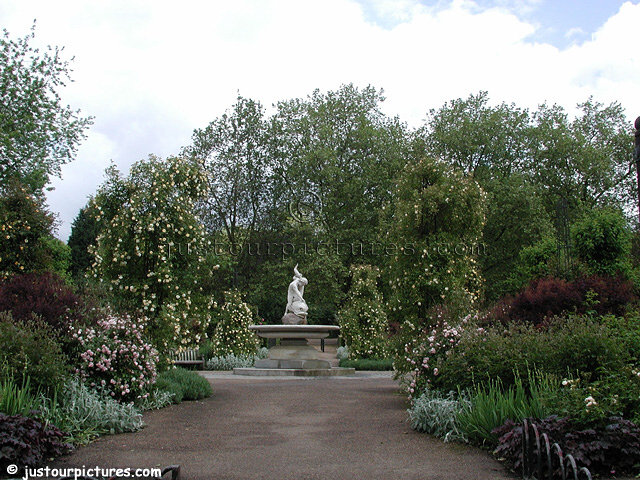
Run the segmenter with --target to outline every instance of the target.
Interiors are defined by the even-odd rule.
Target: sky
[[[488,90],[492,103],[506,102],[534,109],[543,102],[556,103],[575,113],[575,105],[591,96],[606,104],[617,100],[625,109],[630,122],[640,113],[640,59],[635,32],[640,24],[640,0],[221,0],[199,1],[119,0],[87,2],[83,0],[4,0],[0,6],[0,24],[12,37],[25,36],[36,18],[36,44],[64,46],[67,58],[73,57],[73,82],[61,92],[64,102],[96,118],[73,163],[63,166],[61,179],[53,179],[48,197],[49,207],[59,217],[58,237],[67,241],[72,220],[104,179],[104,170],[112,161],[125,173],[133,162],[154,154],[164,157],[179,153],[181,147],[189,144],[192,130],[203,127],[233,105],[238,94],[259,101],[269,109],[276,101],[310,95],[314,89],[333,90],[347,83],[384,89],[383,111],[417,127],[424,121],[427,112],[449,100]]]

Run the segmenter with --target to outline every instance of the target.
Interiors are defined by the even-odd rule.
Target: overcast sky
[[[412,126],[421,125],[427,111],[455,98],[487,89],[493,103],[514,102],[519,106],[534,108],[544,101],[561,104],[570,111],[591,95],[601,102],[619,101],[625,108],[630,122],[640,113],[640,52],[637,39],[640,10],[638,0],[303,0],[146,1],[138,0],[91,1],[5,0],[0,5],[0,24],[14,37],[27,35],[33,20],[37,18],[37,43],[64,46],[67,56],[73,56],[74,82],[62,92],[64,101],[96,119],[74,162],[63,167],[63,179],[53,181],[54,190],[48,194],[50,209],[60,215],[59,238],[67,240],[73,218],[103,179],[103,172],[112,159],[124,172],[132,163],[152,153],[163,156],[177,153],[189,140],[193,129],[204,126],[232,105],[238,94],[261,101],[267,107],[279,100],[306,96],[316,89],[337,89],[343,83],[383,88],[387,99],[383,107],[386,113],[398,116]]]

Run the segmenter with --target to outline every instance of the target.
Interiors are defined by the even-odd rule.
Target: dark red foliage
[[[13,319],[17,321],[29,321],[35,313],[58,334],[65,334],[70,323],[80,321],[83,316],[84,307],[80,299],[64,281],[61,277],[53,273],[31,273],[13,276],[0,283],[0,311],[11,311]]]
[[[500,323],[504,324],[514,321],[529,323],[539,326],[548,318],[568,312],[574,312],[582,314],[592,311],[599,315],[610,314],[623,315],[627,305],[635,299],[631,282],[619,277],[592,276],[580,278],[572,281],[550,277],[534,280],[519,294],[514,297],[508,297],[499,302],[487,315],[484,322],[489,324]],[[589,291],[595,293],[594,302],[589,302]]]
[[[545,419],[535,421],[541,434],[546,433],[549,437],[551,443],[558,443],[562,449],[565,455],[570,454],[574,457],[579,466],[586,466],[593,473],[610,474],[613,470],[617,473],[633,472],[640,461],[640,429],[631,421],[616,417],[609,418],[604,427],[577,430],[569,419],[553,415]],[[509,420],[492,432],[499,436],[498,445],[494,453],[508,462],[514,470],[522,469],[522,443],[523,431],[522,424],[516,424]]]
[[[15,464],[22,468],[27,467],[35,467],[47,459],[59,456],[69,452],[73,447],[63,441],[65,435],[58,428],[35,419],[18,415],[8,416],[0,412],[0,471],[4,473],[9,465]]]
[[[588,291],[594,291],[597,295],[597,304],[589,307],[601,315],[607,314],[624,315],[627,305],[635,299],[633,291],[633,286],[631,282],[620,277],[596,276],[577,279],[574,283],[579,291],[584,292],[585,298]]]

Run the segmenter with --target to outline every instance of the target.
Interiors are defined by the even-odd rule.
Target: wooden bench
[[[204,368],[205,364],[204,359],[200,357],[199,353],[195,350],[191,349],[192,350],[186,350],[179,353],[174,354],[174,358],[173,363],[177,366],[193,366],[197,367]]]

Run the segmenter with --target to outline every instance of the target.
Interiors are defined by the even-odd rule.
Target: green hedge
[[[382,371],[393,371],[393,359],[341,359],[339,365],[340,367],[353,368],[357,370]]]

